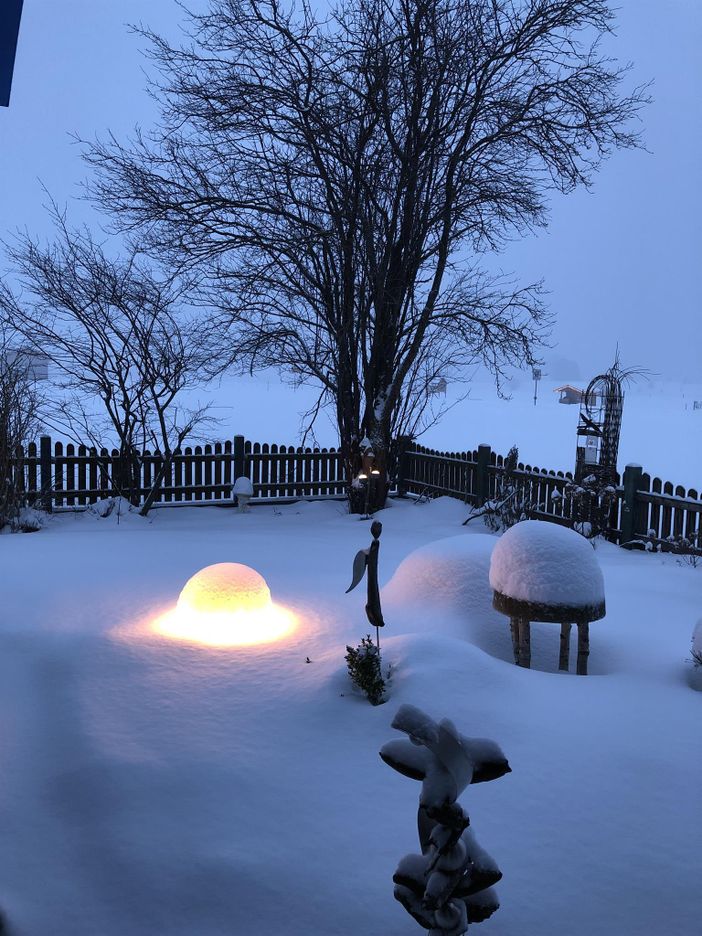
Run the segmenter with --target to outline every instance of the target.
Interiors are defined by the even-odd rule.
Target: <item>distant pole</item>
[[[537,404],[537,395],[538,383],[541,378],[542,374],[541,370],[539,368],[533,367],[532,372],[534,383],[534,396],[533,398],[535,407]]]

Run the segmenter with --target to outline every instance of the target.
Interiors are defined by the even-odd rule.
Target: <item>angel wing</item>
[[[353,564],[352,579],[352,583],[346,591],[347,594],[359,584],[363,577],[365,572],[369,551],[369,549],[361,549],[356,555]]]

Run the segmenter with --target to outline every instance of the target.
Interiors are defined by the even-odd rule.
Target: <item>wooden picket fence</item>
[[[609,519],[609,537],[616,543],[629,544],[635,541],[663,549],[689,553],[702,553],[702,498],[697,489],[687,489],[643,472],[640,466],[629,465],[616,480],[615,496]],[[494,497],[506,459],[483,444],[476,450],[460,452],[441,452],[409,442],[404,447],[400,460],[398,487],[405,494],[433,497],[443,495],[459,498],[467,504],[478,505]],[[574,515],[574,506],[569,484],[574,479],[570,472],[548,470],[518,462],[515,480],[530,503],[539,505],[534,517],[572,526]]]
[[[344,496],[346,488],[341,454],[334,448],[308,448],[253,442],[236,435],[233,440],[189,447],[177,452],[159,488],[155,504],[201,504],[232,503],[231,489],[236,477],[247,476],[253,481],[255,498],[259,500],[292,500],[303,496],[319,498]],[[119,450],[52,442],[49,436],[43,436],[38,447],[34,442],[18,450],[14,461],[15,482],[46,509],[53,510],[80,508],[118,493],[145,497],[162,467],[163,459],[159,452],[144,452],[132,470],[136,491],[121,489],[119,479],[124,476]]]
[[[342,454],[334,448],[300,447],[253,442],[236,435],[231,441],[185,447],[176,454],[159,490],[154,504],[231,504],[231,488],[235,479],[245,475],[253,482],[255,501],[288,501],[303,497],[316,498],[343,497],[347,493]],[[609,537],[617,543],[648,542],[660,548],[702,553],[702,499],[696,489],[688,489],[646,474],[637,466],[627,466],[622,478],[617,477],[616,494],[609,520]],[[33,443],[17,451],[14,462],[15,482],[47,510],[78,509],[119,492],[129,497],[130,491],[120,490],[121,465],[119,451],[55,442],[45,435],[38,446]],[[471,505],[478,505],[494,497],[506,459],[486,445],[464,452],[439,452],[407,440],[400,440],[397,473],[393,490],[400,495],[436,497],[442,495],[458,498]],[[514,477],[530,503],[540,505],[534,516],[570,526],[575,512],[568,487],[572,474],[519,463]],[[147,451],[139,458],[137,496],[143,499],[164,463],[161,454]]]

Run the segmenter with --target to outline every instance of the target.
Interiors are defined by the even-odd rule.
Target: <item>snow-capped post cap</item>
[[[242,476],[236,479],[232,488],[232,493],[237,496],[244,495],[253,496],[254,491],[252,482],[248,477]]]
[[[495,592],[495,607],[505,613],[511,613],[510,604],[522,603],[531,606],[534,613],[525,615],[523,608],[516,611],[517,616],[526,616],[530,620],[577,621],[580,617],[591,622],[605,615],[604,579],[592,545],[586,538],[573,530],[548,521],[524,520],[514,525],[501,536],[494,548],[491,558],[489,581]],[[578,612],[575,616],[563,616],[565,609]]]

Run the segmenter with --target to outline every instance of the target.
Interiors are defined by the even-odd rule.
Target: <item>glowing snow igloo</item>
[[[272,642],[286,637],[294,628],[294,616],[287,610],[273,603],[268,585],[262,575],[252,568],[240,563],[224,562],[208,566],[191,577],[181,591],[176,608],[158,620],[154,629],[160,634],[177,640],[214,646],[245,646]]]

